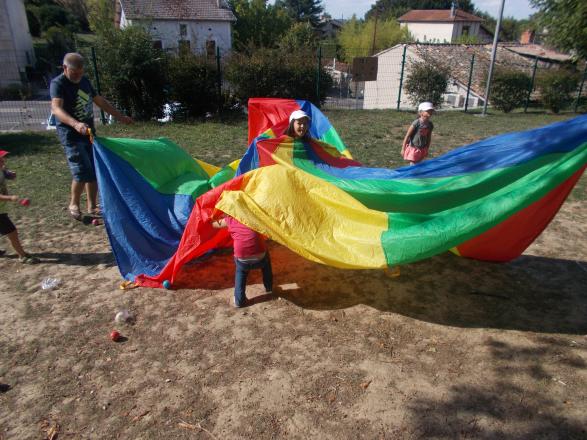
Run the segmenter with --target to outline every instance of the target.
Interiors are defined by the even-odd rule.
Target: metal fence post
[[[316,104],[319,108],[321,103],[320,94],[320,81],[321,65],[322,51],[322,47],[320,46],[318,47],[317,58],[317,64],[316,85]]]
[[[468,103],[470,92],[472,80],[473,71],[474,65],[475,55],[473,52],[471,59],[470,69],[467,87],[467,92],[466,96],[464,112],[467,112],[468,108]]]
[[[579,102],[587,73],[587,62],[583,73],[582,78],[575,103],[574,108],[574,112],[577,113]]]
[[[534,65],[533,66],[533,70],[530,87],[528,93],[524,109],[524,113],[526,113],[529,105],[531,94],[534,88],[534,85],[537,67],[538,59],[538,57],[535,57]]]
[[[217,111],[220,115],[222,108],[222,93],[221,88],[222,84],[221,69],[220,48],[218,45],[216,48],[216,56],[217,78]]]
[[[407,45],[405,44],[404,44],[402,57],[402,61],[400,77],[398,95],[397,106],[397,110],[400,110],[401,95],[402,93],[403,79],[405,66],[406,56]]]
[[[92,45],[91,50],[92,60],[95,78],[96,80],[96,90],[98,95],[101,95],[101,88],[98,69],[97,65],[95,49]],[[100,110],[102,125],[106,125],[106,120],[104,112],[101,108]]]

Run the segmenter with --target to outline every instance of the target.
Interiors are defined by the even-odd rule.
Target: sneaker
[[[238,303],[237,304],[236,299],[233,298],[233,303],[232,301],[233,307],[238,308],[242,308],[247,306],[248,304],[248,300],[246,297],[245,299],[242,303]]]
[[[25,254],[24,256],[20,257],[19,256],[19,261],[23,264],[36,264],[40,262],[40,260],[36,257],[33,256],[29,254]]]

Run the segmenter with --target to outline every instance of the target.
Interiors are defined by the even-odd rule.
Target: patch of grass
[[[70,221],[63,209],[67,206],[71,179],[62,148],[54,132],[26,132],[20,133],[0,134],[0,148],[11,151],[7,166],[17,172],[17,180],[8,182],[10,193],[31,197],[33,204],[27,209],[8,203],[9,214],[16,220],[21,216],[44,218],[48,226],[55,226]],[[98,135],[112,137],[126,137],[142,139],[167,137],[189,152],[192,156],[218,166],[222,166],[243,155],[247,146],[247,123],[244,117],[233,117],[226,121],[215,121],[167,124],[153,123],[140,123],[130,126],[118,125],[98,126]],[[368,166],[394,168],[407,165],[400,156],[401,142],[409,125],[416,117],[415,113],[384,110],[355,111],[349,110],[332,110],[325,112],[356,159]],[[485,117],[459,112],[438,112],[433,118],[435,126],[431,156],[436,157],[460,146],[488,137],[507,132],[524,130],[571,118],[574,114],[518,113],[503,114],[499,113]],[[570,200],[586,200],[587,185],[584,176],[570,196]]]

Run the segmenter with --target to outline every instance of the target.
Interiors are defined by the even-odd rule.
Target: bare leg
[[[72,180],[71,189],[71,194],[70,207],[76,206],[79,210],[81,196],[83,192],[85,183],[74,180]]]
[[[96,181],[90,182],[85,183],[85,187],[87,195],[87,208],[89,213],[93,213],[91,212],[98,207],[97,201],[98,187]]]
[[[15,230],[5,236],[10,240],[12,246],[16,252],[19,256],[20,257],[24,257],[26,254],[23,248],[22,247],[19,239],[17,230]]]

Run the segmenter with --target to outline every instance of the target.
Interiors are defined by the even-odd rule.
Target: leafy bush
[[[210,111],[215,111],[218,105],[217,86],[217,68],[215,62],[215,58],[211,60],[203,56],[197,56],[185,51],[179,57],[171,57],[169,61],[169,78],[170,98],[174,101],[179,102],[183,111],[187,117],[193,117],[200,116]]]
[[[420,61],[413,61],[410,66],[404,83],[404,87],[408,95],[411,102],[415,105],[421,102],[426,101],[432,102],[436,108],[442,104],[442,96],[447,90],[450,73],[449,68],[429,59]]]
[[[167,58],[161,50],[154,48],[149,34],[142,28],[138,26],[132,26],[119,30],[114,30],[99,33],[96,41],[96,51],[102,88],[101,92],[115,102],[120,109],[138,120],[149,120],[155,117],[160,118],[162,114],[162,109],[166,100],[165,91],[167,71]]]
[[[308,100],[318,104],[324,102],[328,90],[332,84],[332,79],[321,65],[320,70],[320,95],[317,100],[316,91],[317,62],[315,55],[312,51],[299,50],[294,52],[271,49],[257,49],[248,55],[240,54],[234,54],[227,66],[225,77],[231,84],[238,99],[245,104],[250,97],[272,97],[295,98]]]
[[[517,71],[496,71],[492,83],[490,97],[491,103],[498,109],[506,113],[510,112],[514,109],[523,105],[527,98],[531,84],[531,78],[525,73]]]
[[[573,99],[572,93],[576,91],[578,87],[579,77],[575,72],[559,69],[560,70],[551,71],[541,74],[538,79],[538,85],[544,106],[549,109],[554,113],[558,113],[562,109],[571,103]]]

